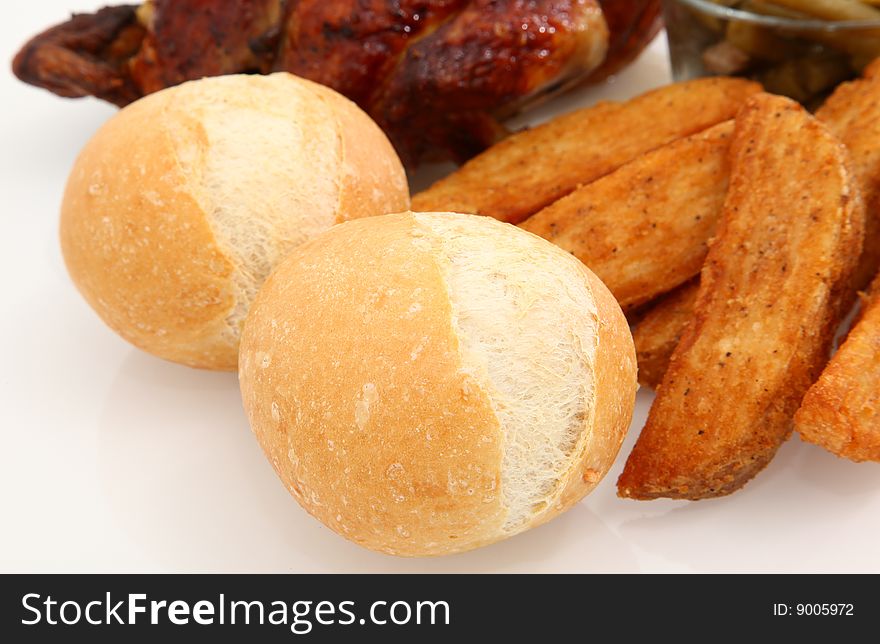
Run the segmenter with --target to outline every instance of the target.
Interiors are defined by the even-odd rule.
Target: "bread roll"
[[[80,153],[70,176],[62,204],[61,243],[68,271],[86,299],[108,325],[133,344],[153,354],[194,367],[227,370],[236,368],[240,327],[254,295],[272,268],[290,249],[343,220],[408,209],[409,197],[404,170],[384,134],[358,107],[330,89],[285,73],[268,76],[238,75],[194,81],[153,94],[121,110],[102,127]]]
[[[469,215],[404,213],[345,223],[295,249],[274,271],[255,300],[243,332],[239,370],[244,403],[253,430],[280,478],[303,507],[341,535],[373,550],[409,556],[450,554],[492,543],[546,521],[572,506],[597,485],[615,458],[630,421],[637,387],[634,348],[625,317],[605,286],[575,258],[539,237],[489,218]]]

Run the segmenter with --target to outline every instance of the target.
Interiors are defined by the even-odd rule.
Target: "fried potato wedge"
[[[636,324],[633,333],[638,363],[638,377],[639,383],[652,389],[657,389],[669,365],[670,358],[680,339],[691,317],[699,288],[699,280],[694,280],[679,287],[656,301]]]
[[[866,218],[863,253],[850,295],[853,302],[856,290],[865,288],[880,266],[880,58],[865,69],[863,79],[841,84],[815,115],[848,147],[852,162],[852,167],[859,180],[866,211]],[[650,387],[656,387],[668,367],[668,359],[692,312],[694,297],[670,297],[662,299],[645,314],[643,322],[635,327],[634,334],[638,357],[640,383]],[[845,299],[842,303],[844,309],[848,309],[852,301]]]
[[[841,84],[817,112],[816,116],[846,145],[852,158],[854,169],[861,182],[862,193],[866,206],[866,220],[864,249],[861,263],[856,275],[855,285],[857,289],[865,289],[880,266],[880,77],[877,72],[880,59],[865,70],[865,78]]]
[[[836,455],[856,461],[880,461],[880,275],[877,275],[868,295],[863,299],[861,316],[818,380],[808,391],[795,417],[795,427],[803,440],[819,445]]]
[[[768,463],[790,433],[795,410],[826,362],[841,315],[841,302],[852,282],[862,244],[864,209],[844,146],[823,125],[792,100],[763,93],[749,99],[738,116],[731,148],[731,179],[717,235],[707,257],[692,318],[672,356],[644,428],[618,482],[619,496],[640,499],[666,497],[696,500],[728,494],[741,487]]]
[[[592,182],[642,154],[675,140],[703,130],[733,117],[746,98],[760,91],[758,83],[736,78],[704,78],[660,87],[624,103],[603,103],[562,116],[540,126],[516,133],[471,160],[450,175],[412,198],[414,211],[450,211],[487,215],[512,223],[519,223],[542,208],[571,192],[580,185]]]
[[[699,273],[708,250],[708,241],[714,233],[722,208],[729,178],[728,156],[734,125],[732,119],[685,138],[677,140],[639,157],[596,181],[583,186],[527,219],[519,226],[552,242],[577,257],[601,278],[624,309],[629,310],[675,288]]]

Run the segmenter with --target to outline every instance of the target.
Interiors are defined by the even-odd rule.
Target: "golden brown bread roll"
[[[555,517],[591,491],[611,467],[630,422],[637,385],[633,342],[623,313],[605,286],[575,258],[539,237],[489,218],[469,215],[404,213],[344,223],[295,249],[269,277],[255,300],[243,331],[239,369],[244,405],[257,438],[285,485],[305,509],[343,536],[369,548],[399,555],[416,556],[454,553],[498,541]]]
[[[153,354],[194,367],[231,370],[236,368],[240,327],[253,297],[270,270],[290,249],[345,219],[407,210],[409,199],[404,170],[384,134],[358,107],[330,89],[285,73],[268,76],[229,76],[190,82],[149,96],[123,109],[102,127],[82,151],[70,175],[62,206],[61,243],[68,270],[82,294],[108,325],[133,344]]]

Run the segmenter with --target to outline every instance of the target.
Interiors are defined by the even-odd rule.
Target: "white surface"
[[[57,213],[66,175],[79,148],[115,108],[92,100],[69,101],[18,83],[8,71],[8,61],[25,38],[64,17],[69,9],[87,10],[102,3],[85,0],[22,2],[0,22],[3,115],[0,172],[3,183],[3,233],[0,237],[3,314],[0,319],[4,364],[0,377],[0,494],[3,524],[0,533],[0,571],[352,571],[356,572],[475,571],[479,572],[736,571],[880,571],[880,465],[851,465],[793,438],[759,477],[730,498],[696,503],[623,501],[615,497],[614,483],[647,410],[649,394],[641,394],[632,431],[615,468],[593,495],[562,517],[536,530],[482,550],[436,560],[403,560],[370,552],[348,543],[305,514],[276,479],[246,425],[234,375],[194,371],[141,354],[105,328],[66,278],[57,243]],[[623,98],[669,80],[662,38],[631,68],[611,84],[547,106],[533,118],[606,97]]]

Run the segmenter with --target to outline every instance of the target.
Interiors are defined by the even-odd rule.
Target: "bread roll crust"
[[[62,250],[69,273],[87,302],[114,331],[136,346],[176,362],[213,369],[234,369],[235,355],[224,335],[224,317],[235,304],[230,281],[234,266],[220,248],[195,196],[178,188],[187,183],[177,160],[171,135],[165,129],[154,127],[156,95],[135,103],[107,122],[82,150],[68,181],[62,204],[60,234]],[[139,137],[143,132],[158,132],[148,146],[140,144]],[[130,187],[122,192],[114,187],[118,180]]]
[[[501,449],[497,421],[483,387],[459,369],[458,342],[450,324],[450,305],[439,269],[429,249],[411,243],[414,220],[411,215],[384,217],[383,226],[366,229],[361,221],[344,224],[296,249],[272,274],[256,298],[243,333],[239,368],[243,400],[254,432],[278,475],[305,509],[336,532],[369,548],[395,554],[442,554],[490,543],[503,521],[500,490]],[[366,346],[379,351],[377,355],[363,353]],[[431,458],[420,457],[428,449]]]
[[[364,114],[356,104],[325,86],[300,79],[316,94],[335,115],[340,145],[340,160],[339,205],[337,209],[336,223],[367,216],[405,211],[409,209],[408,183],[400,162],[384,133],[377,127],[363,127]],[[407,195],[403,201],[400,195]]]
[[[567,510],[595,488],[613,464],[631,422],[638,386],[636,382],[637,365],[633,341],[627,321],[619,305],[610,292],[596,275],[583,269],[594,299],[598,324],[597,343],[593,373],[595,381],[594,390],[601,393],[594,407],[594,417],[588,420],[588,430],[576,449],[575,467],[570,471],[554,512],[538,519],[540,524]]]
[[[574,258],[537,237],[487,218],[473,218],[473,226],[486,234],[498,233],[502,245],[512,233],[535,245],[535,253],[556,256],[573,287],[587,287],[595,304],[583,313],[596,319],[596,333],[583,339],[591,370],[585,388],[595,394],[585,407],[577,440],[546,502],[534,506],[525,521],[510,525],[503,484],[505,437],[497,408],[498,394],[482,372],[468,365],[443,262],[449,260],[438,251],[444,228],[430,229],[425,218],[465,217],[457,214],[401,214],[345,223],[299,247],[273,272],[256,299],[243,331],[239,367],[243,401],[253,430],[281,480],[305,509],[341,535],[371,549],[404,556],[443,555],[483,546],[544,522],[568,508],[592,490],[613,463],[631,418],[635,392],[635,353],[624,316],[605,286]],[[493,252],[487,236],[487,254]]]
[[[61,244],[69,272],[87,300],[111,328],[138,347],[166,359],[201,368],[235,370],[240,326],[254,294],[274,264],[295,246],[342,220],[407,209],[409,200],[403,167],[381,130],[351,102],[328,89],[285,73],[268,76],[228,76],[187,83],[149,96],[122,110],[100,129],[80,155],[71,174],[62,206]]]

